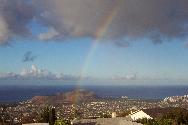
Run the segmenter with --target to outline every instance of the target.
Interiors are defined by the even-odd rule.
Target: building
[[[141,110],[136,110],[138,111],[130,112],[132,113],[127,116],[129,117],[133,120],[131,121],[136,121],[136,120],[145,118],[150,119],[154,119],[152,117],[147,114],[143,111]]]
[[[49,125],[49,123],[29,123],[27,124],[21,124],[24,125]]]
[[[115,118],[105,118],[89,119],[74,120],[70,123],[73,125],[142,125],[141,123],[137,123],[132,121],[129,121],[127,118],[123,117],[117,117]]]
[[[117,116],[116,112],[112,112],[112,118],[118,117]]]

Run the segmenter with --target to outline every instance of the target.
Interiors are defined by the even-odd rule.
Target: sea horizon
[[[81,89],[88,90],[93,92],[100,97],[113,97],[115,98],[123,96],[127,96],[128,98],[139,99],[158,99],[162,100],[166,97],[173,96],[180,96],[188,94],[187,92],[188,88],[188,85],[146,85],[148,86],[140,85],[112,85],[52,85],[17,85],[13,86],[7,85],[1,85],[0,88],[0,103],[11,103],[25,101],[30,99],[35,96],[48,96],[53,95],[57,93],[63,93],[77,89]]]

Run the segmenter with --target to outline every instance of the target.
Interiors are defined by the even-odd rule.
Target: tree
[[[49,123],[49,125],[54,125],[55,122],[57,118],[56,119],[56,115],[55,108],[51,108],[47,107],[45,108],[44,108],[42,113],[41,114],[41,118],[40,122]]]
[[[55,121],[57,120],[56,115],[55,108],[52,108],[49,113],[49,123],[50,125],[54,125]]]
[[[57,120],[56,120],[54,125],[70,125],[70,122],[68,121],[63,120],[59,119]]]
[[[41,118],[40,122],[49,123],[49,116],[50,112],[49,107],[45,107],[47,108],[44,108],[41,114]]]

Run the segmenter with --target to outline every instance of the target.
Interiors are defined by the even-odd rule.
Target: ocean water
[[[79,86],[80,90],[81,89],[89,90],[95,92],[98,96],[103,97],[115,97],[128,96],[129,98],[152,99],[162,99],[168,96],[170,96],[183,95],[188,94],[188,86]],[[61,86],[0,86],[0,102],[14,102],[23,101],[32,98],[33,96],[40,95],[53,95],[60,92],[65,92],[73,90],[78,88],[78,86],[70,85],[63,85]]]

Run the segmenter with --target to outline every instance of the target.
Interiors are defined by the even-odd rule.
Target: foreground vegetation
[[[166,111],[163,111],[160,115],[156,116],[153,116],[154,119],[140,119],[136,121],[139,123],[141,123],[145,125],[188,125],[188,110],[181,108],[170,108]],[[66,119],[61,119],[56,116],[56,113],[55,108],[51,107],[46,107],[46,109],[45,107],[39,116],[38,114],[38,119],[34,122],[39,122],[48,123],[51,125],[70,125],[70,121],[64,120]],[[0,118],[0,125],[4,125],[15,124],[12,118],[8,118],[11,116],[7,116],[9,115],[2,113],[4,112],[3,110]],[[24,118],[26,119],[21,122],[23,123],[15,123],[18,125],[25,123],[29,123],[31,119],[30,118]],[[123,113],[118,116],[124,117],[127,116],[130,112],[123,112]],[[110,116],[106,114],[101,114],[100,118],[109,118]],[[81,118],[79,112],[74,114],[76,115],[72,117],[77,118]],[[165,110],[163,109],[156,109],[154,110],[155,114],[159,114],[156,112],[160,110]],[[5,107],[2,109],[6,109],[7,105],[3,105],[2,107]],[[11,121],[7,122],[6,119],[11,119]]]
[[[145,125],[188,125],[188,111],[184,109],[180,108],[176,108],[174,109],[173,109],[167,113],[164,114],[160,117],[159,117],[152,119],[140,119],[136,121]]]

